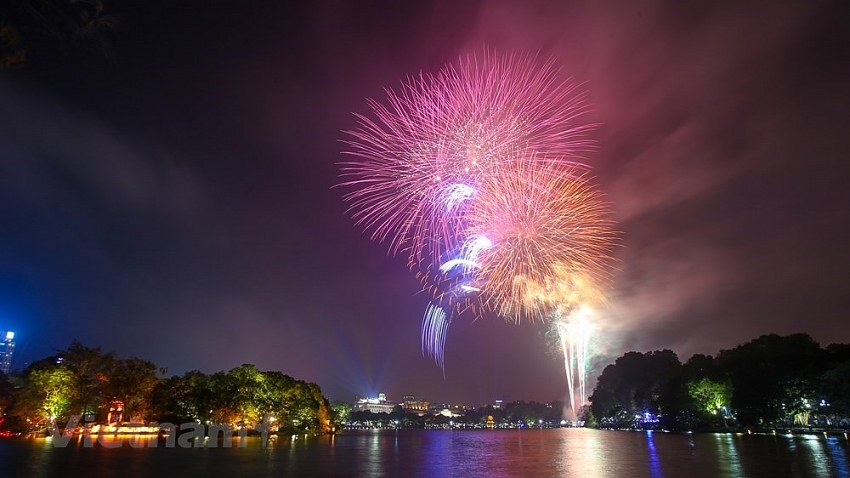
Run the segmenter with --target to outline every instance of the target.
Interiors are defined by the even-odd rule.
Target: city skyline
[[[714,354],[764,334],[806,332],[823,345],[850,342],[846,239],[850,231],[846,129],[850,126],[847,39],[841,2],[789,3],[776,8],[731,2],[686,6],[673,1],[584,4],[540,0],[521,6],[509,1],[285,4],[266,2],[235,8],[223,1],[202,6],[159,1],[113,5],[122,27],[108,34],[110,56],[83,44],[64,51],[49,38],[35,39],[24,67],[0,70],[0,210],[0,324],[18,334],[13,370],[65,347],[72,341],[150,360],[176,375],[195,368],[209,373],[251,363],[319,384],[330,400],[401,393],[467,403],[488,403],[494,399],[565,400],[564,363],[546,324],[508,324],[496,317],[455,319],[445,347],[445,374],[421,351],[420,328],[428,298],[402,258],[388,256],[384,245],[372,243],[345,211],[339,177],[343,134],[358,124],[352,112],[366,112],[366,98],[384,99],[384,89],[487,48],[554,56],[563,80],[571,79],[587,93],[596,150],[586,156],[621,233],[608,307],[598,312],[593,374],[627,350],[673,349],[683,362],[695,353]]]

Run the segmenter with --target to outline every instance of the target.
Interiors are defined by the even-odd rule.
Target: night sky
[[[592,134],[598,149],[587,158],[613,209],[620,236],[610,309],[598,311],[597,367],[629,350],[673,349],[683,362],[695,353],[715,354],[766,333],[807,332],[823,345],[850,342],[850,39],[848,2],[589,2],[535,1],[189,2],[144,0],[121,2],[109,7],[120,16],[120,28],[110,35],[111,57],[83,47],[66,54],[48,46],[32,51],[25,67],[0,72],[0,329],[17,331],[16,369],[67,346],[74,337],[87,345],[149,359],[176,375],[195,368],[208,373],[248,363],[318,383],[332,400],[385,391],[392,400],[409,393],[437,401],[484,404],[496,398],[550,401],[567,396],[562,362],[550,351],[546,326],[459,317],[448,332],[445,376],[420,350],[420,324],[428,299],[402,257],[388,257],[386,245],[372,243],[346,213],[338,178],[342,133],[357,126],[352,112],[368,112],[366,97],[384,98],[383,87],[397,88],[408,75],[434,71],[468,53],[523,51],[556,56],[564,77],[582,84],[594,108],[585,119],[602,125]]]

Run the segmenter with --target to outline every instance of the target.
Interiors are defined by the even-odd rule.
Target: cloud
[[[828,229],[822,218],[828,214],[830,226],[848,230],[834,205],[848,203],[816,185],[829,182],[818,169],[838,172],[830,162],[848,149],[832,124],[847,124],[847,115],[827,106],[848,95],[837,93],[838,72],[828,54],[840,38],[828,4],[791,3],[780,9],[739,2],[715,2],[698,5],[659,1],[583,3],[486,1],[464,48],[474,51],[485,45],[501,50],[525,49],[555,56],[563,66],[563,76],[584,84],[595,110],[585,119],[603,124],[594,135],[600,149],[590,157],[600,184],[610,199],[623,235],[610,309],[604,312],[611,350],[675,347],[686,357],[693,352],[712,353],[763,333],[807,330],[818,338],[833,337],[841,308],[800,322],[806,304],[831,303],[836,277],[830,259],[848,255],[827,236],[817,237],[817,231]],[[807,142],[818,144],[819,154],[806,154]]]
[[[168,211],[180,216],[196,212],[204,206],[204,188],[192,171],[160,145],[139,140],[120,132],[106,121],[83,109],[38,90],[7,79],[0,79],[0,104],[4,104],[4,114],[0,116],[0,170],[8,187],[14,189],[17,197],[26,197],[32,202],[47,205],[72,199],[83,200],[90,194],[95,201],[113,208],[137,211]]]

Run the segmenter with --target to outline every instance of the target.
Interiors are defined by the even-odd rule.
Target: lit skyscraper
[[[7,375],[11,368],[11,362],[15,346],[14,337],[14,332],[8,331],[0,344],[0,371]]]

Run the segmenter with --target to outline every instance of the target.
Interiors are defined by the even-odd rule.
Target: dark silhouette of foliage
[[[850,345],[834,344],[824,349],[807,334],[795,334],[784,336],[771,334],[762,336],[729,350],[721,350],[716,357],[696,355],[680,366],[673,352],[626,353],[603,371],[591,397],[591,411],[597,426],[620,428],[654,428],[700,430],[716,430],[734,427],[760,428],[826,426],[844,423],[850,418]]]
[[[680,377],[682,367],[675,353],[670,350],[664,350],[645,353],[629,352],[617,359],[615,363],[605,368],[590,399],[592,413],[601,426],[607,426],[619,428],[633,427],[640,423],[653,428],[659,421],[659,416],[676,412],[673,408],[677,401],[668,399],[670,395],[678,395],[680,391],[671,385],[671,380]]]
[[[32,51],[46,51],[51,45],[64,55],[68,54],[73,47],[80,45],[94,47],[107,57],[112,53],[108,33],[113,31],[120,25],[118,15],[111,13],[105,0],[6,0],[0,3],[0,68],[25,65]]]

